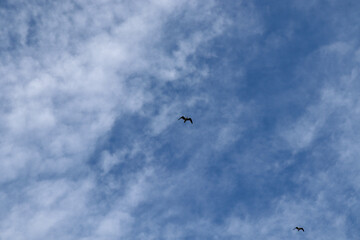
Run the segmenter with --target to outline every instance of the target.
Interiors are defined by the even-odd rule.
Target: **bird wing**
[[[190,121],[193,125],[193,122],[191,118],[189,118]]]
[[[182,116],[177,120],[184,119],[185,121],[185,117],[183,116]]]
[[[302,228],[299,229],[302,230],[304,233],[304,229]]]

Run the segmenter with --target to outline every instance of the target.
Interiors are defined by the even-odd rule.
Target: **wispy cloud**
[[[41,239],[45,238],[64,239],[104,239],[131,238],[136,220],[135,209],[149,193],[146,189],[152,189],[149,179],[155,178],[153,167],[145,165],[123,179],[121,194],[106,193],[106,188],[117,189],[116,183],[109,172],[127,159],[135,156],[139,150],[134,150],[134,146],[115,152],[101,149],[99,170],[92,168],[88,161],[93,155],[99,140],[113,130],[116,122],[134,114],[146,115],[149,107],[163,109],[160,115],[156,113],[150,124],[153,133],[159,134],[168,127],[166,120],[180,113],[168,106],[179,107],[179,102],[174,102],[167,106],[166,101],[154,105],[154,101],[165,98],[163,92],[156,90],[154,86],[162,87],[166,82],[179,81],[191,85],[192,79],[186,76],[203,72],[198,79],[206,75],[206,70],[195,67],[189,59],[210,40],[222,33],[227,24],[224,16],[211,14],[217,5],[212,1],[205,4],[199,2],[147,1],[135,2],[97,1],[19,2],[5,3],[1,6],[2,24],[0,47],[3,54],[0,70],[3,77],[2,84],[1,124],[2,142],[0,152],[1,160],[1,182],[4,189],[15,185],[16,191],[5,192],[2,202],[10,208],[1,210],[1,220],[2,238],[21,239]],[[179,35],[168,36],[166,31],[176,28],[176,24],[182,21],[195,26],[189,29],[179,27]],[[133,144],[148,145],[147,139]],[[101,190],[101,178],[107,187]],[[198,98],[191,98],[187,101],[192,104]],[[175,46],[168,49],[166,44]],[[10,198],[16,199],[12,204]]]
[[[242,2],[230,1],[113,1],[20,1],[0,3],[0,73],[2,77],[0,95],[0,160],[0,237],[6,239],[212,239],[354,239],[360,231],[353,229],[357,222],[359,193],[358,134],[359,130],[358,81],[359,49],[355,36],[358,31],[354,24],[358,19],[352,11],[345,15],[338,1],[332,1],[322,10],[320,1],[282,5],[259,1]],[[194,124],[185,124],[177,119],[182,115],[193,117]],[[291,230],[297,225],[304,226],[305,234]],[[309,15],[314,16],[310,25]]]

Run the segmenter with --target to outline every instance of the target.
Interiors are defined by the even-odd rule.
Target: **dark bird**
[[[193,123],[193,122],[191,118],[187,118],[187,117],[182,116],[177,120],[183,119],[184,121],[184,123],[189,120],[191,123],[192,125]]]
[[[293,230],[297,229],[299,232],[301,229],[304,233],[304,228],[300,227],[295,227]]]

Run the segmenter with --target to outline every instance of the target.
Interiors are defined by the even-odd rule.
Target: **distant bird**
[[[193,122],[191,118],[187,118],[187,117],[182,116],[177,120],[183,119],[184,121],[184,123],[189,120],[191,123],[192,125],[193,123]]]
[[[299,232],[301,229],[304,233],[304,228],[300,227],[295,227],[293,230],[297,229]]]

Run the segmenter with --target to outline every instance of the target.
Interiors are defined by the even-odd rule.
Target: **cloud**
[[[359,49],[351,34],[357,31],[350,27],[338,29],[335,20],[328,23],[336,29],[332,38],[323,23],[336,1],[315,18],[311,26],[304,20],[311,13],[320,12],[318,0],[309,5],[297,4],[286,10],[276,4],[260,5],[256,2],[182,1],[101,1],[70,0],[61,2],[6,2],[1,5],[0,72],[2,79],[0,114],[0,183],[2,190],[0,197],[0,237],[6,239],[198,239],[313,239],[347,239],[357,235],[358,231],[353,229],[358,220],[358,142],[359,123],[358,80]],[[193,117],[194,125],[184,124],[176,120],[182,115]],[[354,22],[354,14],[340,19],[339,26]],[[304,226],[306,233],[301,235],[292,229],[297,225]]]
[[[303,115],[296,123],[284,127],[286,140],[293,151],[301,153],[310,152],[302,162],[302,166],[306,171],[300,169],[294,182],[312,197],[314,201],[302,196],[304,200],[295,208],[300,208],[307,212],[312,212],[311,219],[304,221],[309,223],[317,219],[311,226],[315,225],[323,230],[328,229],[326,239],[345,239],[354,234],[349,229],[352,225],[352,215],[347,211],[357,211],[353,204],[354,192],[357,192],[358,178],[354,171],[360,167],[355,157],[358,151],[356,147],[357,141],[355,136],[359,129],[358,122],[359,118],[358,103],[356,95],[358,87],[357,81],[358,77],[356,54],[356,47],[344,42],[335,42],[335,43],[322,47],[315,58],[322,61],[315,65],[316,76],[326,78],[320,91],[318,100],[309,106]],[[332,75],[328,75],[329,67],[338,62],[345,63],[331,69]],[[312,229],[314,235],[321,239],[319,230]],[[300,198],[294,196],[286,204]]]
[[[188,85],[200,83],[207,74],[206,67],[195,67],[191,58],[200,51],[206,51],[207,43],[221,34],[228,25],[226,17],[211,15],[216,6],[215,2],[158,1],[124,2],[110,1],[78,1],[57,2],[26,2],[18,1],[1,5],[1,20],[2,24],[0,48],[4,54],[0,61],[0,70],[3,80],[0,111],[2,143],[0,149],[0,182],[6,189],[16,185],[16,190],[9,191],[1,201],[10,208],[1,210],[1,237],[15,239],[104,239],[130,238],[135,235],[136,207],[153,195],[148,192],[157,186],[150,180],[164,181],[157,178],[152,165],[146,162],[136,170],[118,178],[110,171],[140,154],[139,146],[144,148],[146,158],[151,160],[150,142],[146,139],[117,150],[102,149],[100,156],[101,165],[90,165],[89,160],[95,155],[101,139],[108,136],[117,123],[130,116],[145,116],[149,109],[162,109],[150,122],[148,129],[156,136],[167,130],[170,125],[164,122],[179,112],[173,110],[181,105],[179,101],[168,104],[164,100],[167,96],[163,87],[170,82]],[[190,29],[178,29],[182,32],[168,41],[166,31],[176,27],[176,23],[182,21],[196,25]],[[185,105],[190,107],[200,103],[207,97],[190,97]],[[225,141],[231,130],[227,129],[221,141]],[[167,26],[172,18],[174,26]],[[156,126],[155,121],[165,124]],[[169,225],[168,234],[173,234]],[[120,193],[112,192],[116,188]],[[163,103],[155,104],[160,99]]]
[[[16,48],[17,54],[10,55],[2,65],[1,72],[10,82],[3,95],[7,102],[2,119],[4,126],[4,135],[8,144],[25,149],[20,151],[41,152],[42,156],[37,157],[39,164],[45,159],[52,158],[54,162],[65,155],[79,154],[75,162],[86,160],[97,138],[110,129],[115,119],[126,113],[139,111],[144,104],[152,100],[152,94],[147,91],[149,82],[142,79],[133,79],[130,75],[138,72],[152,76],[159,76],[157,72],[188,68],[183,60],[194,52],[197,46],[205,40],[202,33],[187,40],[181,40],[179,49],[174,54],[174,58],[160,53],[156,46],[160,39],[164,18],[176,8],[186,7],[187,4],[164,1],[154,4],[147,2],[138,6],[129,6],[130,15],[124,10],[117,13],[122,20],[117,22],[114,15],[118,8],[127,8],[127,6],[110,1],[100,4],[79,2],[78,5],[68,2],[43,7],[45,11],[41,11],[41,5],[25,5],[20,10],[22,18],[18,20],[25,29],[32,26],[26,23],[36,9],[39,19],[36,33],[32,33],[38,40],[36,45],[27,44],[23,38]],[[13,164],[14,171],[19,173],[30,160],[22,159],[23,164]],[[73,18],[85,18],[89,24],[73,22]],[[7,21],[14,26],[20,23],[12,23],[9,15]],[[4,181],[12,179],[3,174]],[[36,48],[38,53],[31,54]],[[90,22],[90,16],[96,16]],[[36,157],[30,161],[38,161]],[[30,142],[36,143],[32,147]],[[157,68],[156,73],[152,68]],[[55,36],[61,36],[60,40]],[[5,149],[2,155],[6,155]],[[115,7],[110,9],[111,4]],[[166,66],[165,62],[171,65]],[[106,17],[108,13],[111,17]]]
[[[22,191],[18,189],[12,191],[8,197],[12,197],[12,201],[18,204],[12,205],[6,217],[1,223],[2,233],[2,237],[6,238],[21,239],[36,239],[48,237],[56,237],[60,233],[61,236],[66,236],[68,233],[59,231],[64,228],[68,228],[81,216],[85,209],[89,191],[93,186],[91,179],[86,179],[79,181],[61,180],[47,180],[34,182],[30,184]]]

